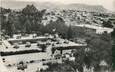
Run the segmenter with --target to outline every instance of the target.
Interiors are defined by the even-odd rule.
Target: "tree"
[[[112,56],[111,50],[112,46],[111,48],[111,42],[109,41],[103,40],[100,36],[99,38],[95,37],[93,37],[90,41],[89,43],[88,41],[88,45],[90,49],[91,47],[91,53],[90,51],[89,58],[91,59],[90,63],[91,61],[91,66],[95,67],[98,66],[100,61],[103,60],[105,60],[111,67],[112,61],[111,62]]]
[[[12,37],[13,35],[13,30],[14,32],[13,28],[13,24],[9,21],[7,23],[6,30],[6,34]]]
[[[106,27],[113,28],[112,22],[108,20],[109,21],[103,21],[103,26]]]
[[[22,11],[22,13],[26,15],[30,15],[34,14],[38,12],[37,8],[33,5],[27,5]]]
[[[71,39],[73,37],[73,33],[72,26],[70,25],[67,32],[68,37],[66,38]]]
[[[65,24],[65,22],[60,16],[55,22],[51,21],[49,22],[51,23],[47,24],[45,28],[47,33],[53,33],[53,29],[57,29],[56,30],[55,32],[56,32],[62,36],[63,38],[67,38],[67,32],[68,28]]]
[[[31,23],[29,19],[27,19],[24,24],[23,27],[25,31],[23,32],[30,33],[31,33]]]
[[[47,71],[54,72],[75,72],[73,68],[69,65],[65,64],[52,63],[48,63],[49,68],[46,70],[40,71],[43,72],[49,72]]]
[[[26,64],[22,61],[18,63],[20,64],[17,65],[17,69],[20,70],[24,71],[25,72],[24,70],[27,68],[27,64]]]

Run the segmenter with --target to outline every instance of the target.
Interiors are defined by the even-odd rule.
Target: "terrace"
[[[52,38],[52,36],[48,35],[50,36],[37,36],[36,34],[32,34],[24,36],[21,36],[20,34],[18,35],[14,35],[13,38],[9,38],[8,41],[19,41],[32,40],[39,40],[43,39]]]
[[[31,33],[30,35],[24,36],[18,35],[14,35],[13,38],[10,38],[6,40],[3,40],[3,48],[1,48],[1,51],[7,51],[5,52],[10,51],[16,51],[29,50],[33,49],[40,50],[39,46],[36,45],[38,45],[37,41],[47,41],[48,39],[52,39],[52,36],[48,35],[50,36],[46,35],[48,36],[37,36],[34,34],[32,35]]]
[[[60,38],[61,43],[57,44],[56,44],[52,47],[60,50],[63,49],[61,50],[67,49],[65,50],[71,49],[75,49],[81,47],[86,47],[88,45],[86,43],[84,44],[72,42],[67,40],[61,39]]]
[[[23,45],[19,45],[19,48],[14,48],[14,45],[10,46],[12,47],[4,48],[6,47],[1,48],[1,52],[8,52],[12,51],[13,52],[26,50],[41,50],[37,45],[37,43],[33,44],[32,43],[30,47],[25,47],[24,43]]]
[[[18,63],[22,61],[27,64],[27,69],[25,71],[29,72],[33,72],[33,71],[35,72],[37,68],[48,68],[43,66],[44,65],[38,65],[41,63],[53,62],[57,62],[61,63],[61,60],[59,59],[54,59],[56,58],[51,55],[53,55],[52,52],[52,48],[56,48],[58,50],[66,50],[65,53],[70,53],[72,49],[75,49],[85,47],[88,45],[86,44],[75,43],[68,40],[62,39],[60,37],[56,36],[56,38],[53,38],[53,36],[48,37],[46,36],[33,38],[33,36],[29,37],[21,37],[21,39],[18,35],[19,39],[14,38],[14,39],[9,38],[11,39],[5,40],[3,42],[3,47],[1,49],[1,57],[3,62],[8,69],[8,70],[12,72],[17,72],[21,70],[17,70],[17,67]],[[42,51],[41,45],[45,45],[46,49],[45,51]],[[27,46],[28,45],[30,46]]]

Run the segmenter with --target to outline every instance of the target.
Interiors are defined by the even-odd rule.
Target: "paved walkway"
[[[6,47],[11,47],[11,44],[6,40],[4,40],[3,43]]]
[[[1,55],[0,57],[0,72],[9,72],[2,61]]]
[[[1,54],[0,56],[0,72],[9,72],[5,66],[2,60]],[[1,48],[4,46],[2,45],[0,45],[0,50],[1,52]]]

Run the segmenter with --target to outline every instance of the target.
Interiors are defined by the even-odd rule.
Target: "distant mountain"
[[[107,12],[107,8],[106,10],[103,6],[99,5],[92,5],[80,4],[68,4],[70,5],[65,5],[64,8],[67,9],[72,9],[85,11],[98,12]]]
[[[33,2],[27,2],[19,1],[7,0],[2,0],[1,3],[0,7],[1,6],[5,8],[17,9],[21,9],[25,7],[26,7],[27,4],[36,4]]]
[[[6,0],[2,0],[1,4],[2,2],[1,6],[2,4],[2,7],[14,9],[21,9],[25,7],[26,7],[27,4],[31,4],[30,5],[32,4],[38,8],[36,9],[45,9],[43,8],[50,9],[69,9],[82,10],[88,11],[101,12],[106,12],[107,10],[102,6],[97,5],[93,5],[79,4],[64,4],[66,5],[62,4],[55,3],[43,2],[45,3],[35,2],[34,1],[30,2],[18,1],[7,0],[6,2]]]
[[[34,4],[32,5],[37,6],[35,7],[39,9],[48,8],[54,8],[58,7],[57,4],[55,4],[47,2],[39,3],[41,2],[36,2],[32,1],[32,2],[18,1],[6,0],[2,0],[1,3],[0,7],[1,6],[5,8],[17,9],[21,9],[26,7],[26,5],[30,5]]]

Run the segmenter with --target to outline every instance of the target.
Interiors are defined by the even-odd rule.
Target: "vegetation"
[[[22,50],[24,51],[19,51],[11,52],[13,51],[9,52],[1,52],[1,56],[6,56],[15,55],[26,54],[30,53],[34,53],[43,52],[40,50]]]
[[[76,59],[75,62],[73,62],[65,61],[64,64],[48,64],[50,68],[46,71],[42,71],[45,72],[49,71],[54,72],[67,72],[67,71],[71,72],[75,72],[77,68],[80,72],[83,72],[83,66],[85,65],[89,68],[93,66],[97,71],[99,64],[99,63],[101,60],[105,60],[108,64],[110,68],[112,64],[112,56],[111,49],[112,51],[111,35],[110,35],[106,33],[102,34],[103,35],[98,35],[94,33],[88,33],[85,28],[78,27],[74,27],[70,25],[69,27],[66,25],[64,19],[60,17],[58,17],[56,21],[52,21],[52,19],[45,27],[42,23],[43,17],[46,11],[45,9],[40,11],[35,8],[34,5],[28,5],[21,11],[14,11],[9,9],[5,9],[1,8],[2,9],[0,13],[0,17],[2,26],[2,32],[6,35],[8,35],[12,37],[13,34],[20,33],[29,33],[27,34],[34,33],[38,33],[43,34],[48,33],[52,34],[57,33],[61,35],[63,37],[61,38],[65,38],[69,39],[78,37],[86,39],[86,40],[88,44],[88,48],[91,50],[87,52],[83,49],[75,50],[74,55]],[[7,53],[1,52],[2,57],[3,56],[12,55],[18,54],[21,54],[37,52],[41,52],[42,51],[32,50],[31,51],[27,51],[13,52],[5,52]],[[108,27],[112,27],[110,24],[112,23],[108,21],[109,22],[104,21],[103,24],[103,26]],[[41,46],[43,52],[44,50],[45,52],[46,46]],[[55,29],[55,32],[52,30]],[[114,58],[114,53],[113,56]],[[54,51],[53,49],[52,51]],[[114,59],[113,60],[114,62]]]
[[[112,58],[113,64],[113,68],[115,71],[115,29],[112,33],[113,46],[112,49]]]
[[[51,67],[46,70],[42,70],[39,72],[75,72],[73,68],[70,66],[66,64],[62,64],[54,63],[48,63],[47,65]]]

